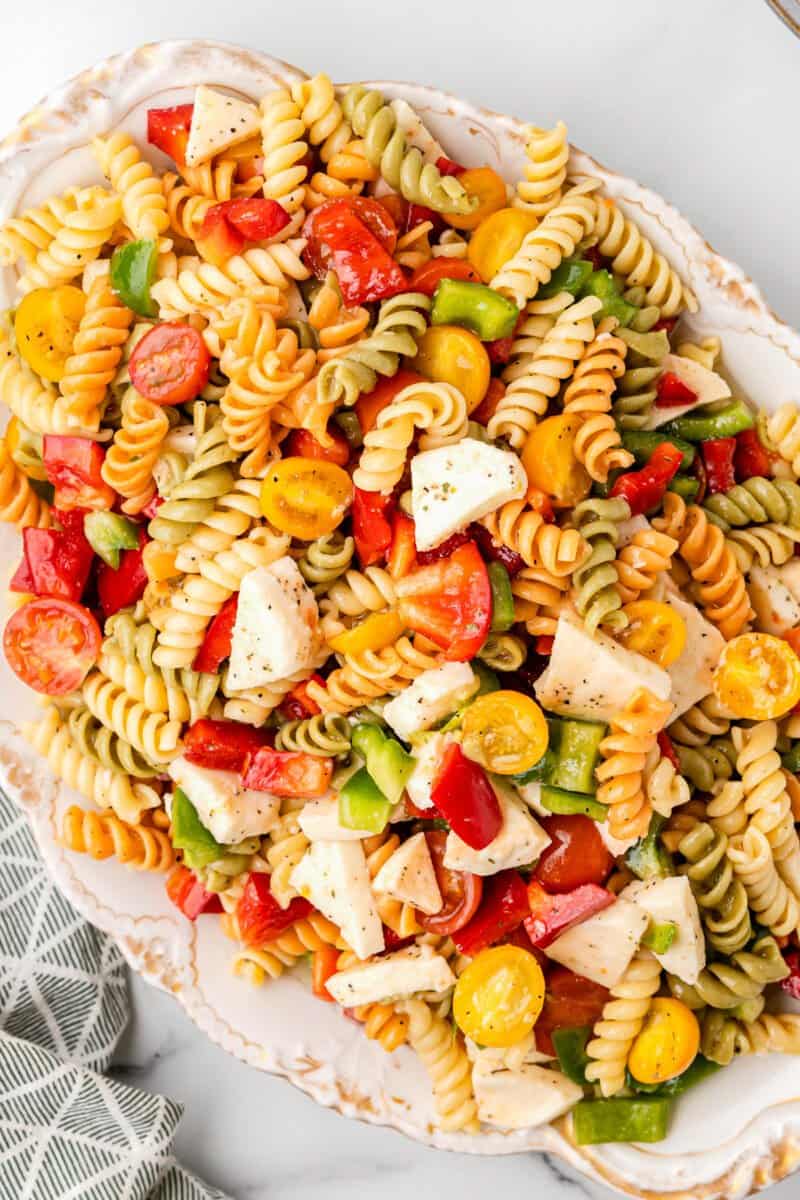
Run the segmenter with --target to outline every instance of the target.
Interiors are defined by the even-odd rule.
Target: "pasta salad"
[[[61,836],[70,850],[164,874],[168,898],[191,922],[214,914],[235,947],[233,975],[257,987],[297,967],[321,1002],[336,1004],[389,1054],[409,1045],[429,1074],[438,1125],[449,1132],[531,1128],[568,1114],[578,1144],[663,1140],[678,1096],[742,1054],[800,1053],[800,972],[800,413],[789,403],[768,417],[731,390],[716,337],[693,341],[681,320],[698,309],[694,294],[595,178],[571,172],[566,126],[529,127],[524,174],[512,187],[489,165],[455,163],[408,104],[357,85],[338,91],[324,73],[252,103],[203,85],[188,104],[148,110],[146,129],[106,131],[90,143],[105,184],[73,187],[0,226],[0,265],[15,270],[19,300],[0,320],[0,398],[11,412],[0,446],[0,518],[22,531],[2,644],[11,670],[43,699],[42,716],[22,731],[56,776],[86,799],[67,808]]]

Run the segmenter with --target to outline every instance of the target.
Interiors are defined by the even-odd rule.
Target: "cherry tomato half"
[[[464,753],[490,771],[501,774],[516,774],[529,770],[541,759],[548,746],[548,727],[540,706],[530,697],[514,690],[500,690],[480,696],[468,707],[462,722],[462,748]]]
[[[629,1054],[628,1065],[631,1075],[642,1084],[657,1085],[682,1075],[694,1061],[700,1049],[700,1027],[696,1016],[685,1004],[675,998],[655,998],[651,1002],[642,1030],[636,1038]]]
[[[155,326],[139,341],[130,358],[129,367],[132,383],[141,394],[155,403],[166,406],[184,403],[196,397],[208,381],[211,357],[200,334],[192,327],[181,322],[170,322]]]
[[[583,815],[555,815],[542,818],[541,824],[551,839],[551,844],[543,851],[533,875],[549,893],[567,893],[582,885],[592,883],[602,886],[613,868],[614,860],[599,833],[595,822]]]
[[[71,601],[53,598],[41,598],[26,603],[11,616],[5,628],[3,640],[4,651],[10,667],[21,680],[35,691],[52,696],[67,695],[79,686],[99,655],[102,637],[98,623],[88,609]]]
[[[667,603],[651,600],[639,600],[626,605],[623,610],[628,618],[628,626],[619,634],[619,640],[629,649],[639,653],[664,669],[677,661],[685,647],[687,631],[685,623],[677,611]]]
[[[757,721],[778,718],[791,710],[800,700],[800,660],[788,643],[780,638],[765,633],[747,633],[734,638],[728,642],[724,648],[713,678],[713,689],[719,700],[738,717]]]
[[[280,531],[303,540],[311,540],[333,531],[342,521],[353,498],[353,486],[350,476],[339,466],[327,461],[288,456],[271,466],[262,486],[261,505],[264,516]]]
[[[37,374],[50,381],[58,381],[63,377],[66,361],[72,352],[74,340],[84,311],[86,298],[81,289],[71,285],[64,285],[53,288],[34,289],[24,297],[17,308],[14,320],[14,332],[20,355]]]
[[[484,1046],[510,1046],[527,1036],[536,1023],[544,1003],[545,985],[543,972],[533,954],[517,946],[505,944],[480,951],[458,979],[453,996],[453,1018],[464,1034]]]
[[[417,910],[417,920],[424,930],[444,936],[450,935],[466,925],[478,909],[482,897],[483,881],[481,877],[470,873],[447,868],[444,864],[444,858],[447,835],[444,830],[427,830],[425,835],[443,902],[442,908],[434,915],[425,914]]]

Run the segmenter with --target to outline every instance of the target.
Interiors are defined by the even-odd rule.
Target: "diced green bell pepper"
[[[599,746],[606,732],[606,726],[600,723],[570,719],[564,719],[561,723],[561,734],[558,749],[557,765],[549,782],[555,787],[592,796],[596,790],[594,772],[599,756]]]
[[[781,762],[783,767],[792,774],[796,774],[800,773],[800,742],[796,742],[786,753],[781,756]]]
[[[125,549],[136,549],[139,543],[137,526],[130,520],[115,513],[103,511],[91,511],[84,516],[84,532],[87,540],[95,553],[114,570],[118,570],[121,551]]]
[[[570,1080],[580,1086],[588,1086],[585,1072],[590,1060],[585,1048],[593,1032],[591,1026],[556,1029],[551,1036],[561,1069]]]
[[[339,791],[339,824],[345,828],[361,830],[374,834],[381,833],[386,827],[393,804],[385,797],[364,766],[354,773]]]
[[[637,360],[653,363],[658,363],[670,350],[669,338],[665,330],[651,331],[643,333],[630,329],[622,328],[615,331],[615,335],[625,341],[629,348],[627,366],[637,365]]]
[[[575,1139],[578,1145],[588,1145],[618,1142],[626,1143],[630,1142],[653,1143],[662,1141],[667,1134],[672,1105],[671,1097],[656,1097],[618,1098],[599,1100],[585,1100],[578,1103],[573,1112]]]
[[[560,718],[550,715],[545,715],[548,727],[548,747],[541,759],[529,770],[514,777],[514,782],[521,786],[531,782],[552,783],[554,774],[557,769],[563,722]]]
[[[553,297],[562,292],[568,292],[574,296],[578,295],[592,274],[593,267],[591,262],[579,259],[564,259],[554,271],[549,281],[538,289],[537,299],[545,299]]]
[[[225,848],[216,841],[211,833],[202,823],[193,804],[184,791],[179,788],[174,791],[171,813],[172,843],[175,848],[183,851],[183,862],[191,869],[202,868],[219,859],[225,854]]]
[[[110,278],[111,286],[125,305],[140,316],[155,317],[158,313],[157,306],[151,297],[150,290],[155,276],[158,253],[157,242],[151,238],[125,243],[117,248],[112,255],[110,270]]]
[[[487,285],[461,280],[442,278],[434,293],[430,319],[432,324],[450,324],[462,326],[472,331],[483,341],[492,341],[511,336],[519,316],[517,305]]]
[[[699,481],[691,477],[683,475],[677,475],[668,483],[667,490],[679,495],[685,500],[693,500],[699,491]]]
[[[505,567],[499,562],[491,562],[487,569],[491,588],[492,604],[492,615],[490,631],[494,633],[505,632],[514,624],[514,601],[509,574]]]
[[[754,414],[740,398],[715,413],[703,415],[692,412],[678,418],[661,428],[664,440],[668,440],[671,434],[691,442],[696,442],[734,436],[755,426]]]
[[[639,879],[666,878],[676,874],[672,858],[660,840],[659,834],[664,822],[663,818],[654,815],[647,835],[632,846],[625,855],[625,862],[628,867]]]
[[[357,413],[352,409],[343,409],[336,413],[333,418],[334,422],[342,431],[351,449],[360,449],[363,444],[363,437],[361,425]]]
[[[676,923],[669,921],[664,922],[652,922],[643,936],[642,944],[656,954],[663,954],[667,952],[674,942],[678,932]]]
[[[353,731],[352,742],[353,749],[364,758],[366,770],[384,797],[393,805],[401,799],[406,783],[414,768],[416,761],[402,746],[399,742],[385,733],[378,725],[365,723],[356,726]]]
[[[642,467],[647,464],[651,456],[658,446],[669,440],[671,444],[681,451],[683,455],[681,466],[679,470],[685,471],[690,468],[696,456],[696,450],[693,445],[678,438],[667,438],[659,431],[630,430],[622,432],[622,441],[623,447],[633,453],[636,467]]]
[[[664,1083],[649,1085],[641,1083],[626,1071],[626,1081],[630,1089],[638,1092],[656,1096],[669,1098],[678,1097],[714,1074],[721,1069],[719,1064],[713,1062],[699,1053],[690,1066],[680,1075]]]
[[[590,796],[569,791],[559,788],[543,785],[541,789],[540,800],[541,805],[553,813],[561,815],[585,815],[598,822],[604,822],[607,818],[608,808]]]
[[[623,328],[629,325],[639,310],[634,305],[629,303],[622,297],[619,286],[609,271],[605,269],[600,269],[592,272],[582,289],[581,294],[585,296],[595,296],[601,300],[603,307],[595,316],[596,320],[605,317],[615,317]]]

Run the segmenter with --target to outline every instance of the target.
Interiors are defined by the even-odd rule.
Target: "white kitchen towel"
[[[172,1154],[172,1140],[182,1112],[180,1104],[124,1085],[103,1076],[129,1016],[126,967],[114,942],[88,924],[50,882],[23,813],[0,790],[0,1197],[18,1200],[227,1200],[223,1193],[202,1183],[179,1165]]]

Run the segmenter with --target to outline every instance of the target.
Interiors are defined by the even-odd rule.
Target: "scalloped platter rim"
[[[436,1131],[427,1079],[407,1048],[388,1056],[340,1013],[314,1000],[302,979],[285,977],[257,991],[226,973],[231,948],[214,922],[185,923],[165,898],[161,877],[146,876],[66,851],[57,839],[61,816],[76,796],[55,782],[17,733],[19,720],[35,715],[36,704],[2,662],[0,670],[0,782],[28,812],[40,849],[56,883],[86,917],[114,937],[131,966],[150,982],[172,993],[201,1030],[224,1048],[257,1068],[284,1076],[322,1104],[369,1123],[387,1125],[433,1147],[484,1154],[540,1151],[557,1155],[591,1179],[643,1200],[735,1200],[785,1177],[800,1166],[800,1087],[792,1078],[793,1061],[783,1058],[742,1060],[683,1099],[669,1140],[656,1146],[576,1147],[567,1118],[552,1126],[511,1133],[495,1131],[475,1138]],[[154,43],[104,61],[59,88],[22,119],[0,147],[0,222],[20,208],[72,183],[101,181],[85,145],[92,134],[120,124],[141,134],[145,107],[185,101],[194,85],[203,81],[252,98],[305,76],[301,70],[263,54],[217,41]],[[607,169],[573,147],[571,173],[595,175],[679,271],[700,300],[700,312],[685,324],[688,334],[721,336],[725,366],[734,383],[766,407],[800,396],[800,336],[771,313],[756,285],[735,265],[718,255],[678,212],[656,194]],[[512,182],[524,158],[524,127],[518,120],[476,107],[436,89],[414,84],[377,82],[381,91],[408,99],[455,158],[492,164]],[[19,550],[15,534],[0,529],[0,560],[8,576]],[[0,303],[12,303],[13,281],[8,270],[0,278]]]

